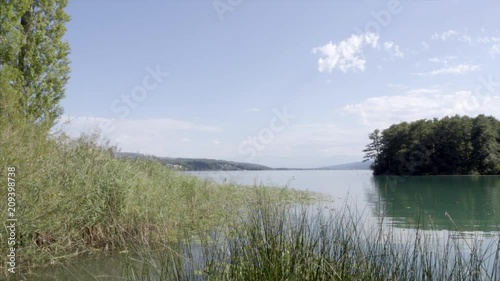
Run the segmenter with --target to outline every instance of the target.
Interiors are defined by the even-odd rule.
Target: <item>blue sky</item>
[[[257,163],[277,167],[316,167],[361,160],[368,133],[377,128],[383,129],[394,123],[457,114],[474,116],[481,113],[500,117],[500,1],[436,0],[432,1],[404,0],[351,1],[343,0],[317,1],[200,0],[182,1],[74,1],[66,8],[72,18],[66,36],[71,46],[72,73],[62,105],[66,111],[60,122],[70,121],[63,129],[73,136],[99,129],[104,137],[124,151],[137,152],[161,156],[213,158]]]

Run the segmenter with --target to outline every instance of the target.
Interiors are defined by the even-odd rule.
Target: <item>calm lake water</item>
[[[417,225],[424,231],[444,241],[450,237],[459,236],[458,239],[479,239],[487,245],[493,240],[498,238],[500,231],[500,176],[431,176],[396,178],[373,177],[370,170],[365,171],[242,171],[220,172],[188,172],[199,177],[212,179],[219,182],[234,182],[246,185],[260,184],[274,186],[286,186],[290,188],[319,192],[329,196],[332,202],[327,205],[340,210],[346,207],[357,210],[359,215],[364,219],[364,227],[368,229],[384,224],[390,229],[404,235],[411,235]],[[119,277],[122,269],[121,257],[82,258],[71,265],[58,266],[42,269],[37,272],[37,280],[95,280],[96,275],[98,280],[124,280]]]
[[[204,178],[210,178],[219,182],[229,181],[247,185],[258,184],[276,186],[286,186],[290,188],[319,192],[331,196],[334,205],[341,209],[347,205],[358,210],[360,214],[370,222],[376,223],[382,221],[396,228],[407,229],[414,229],[417,225],[422,229],[432,231],[457,231],[465,233],[472,232],[486,236],[498,233],[500,229],[500,176],[431,176],[397,177],[373,176],[370,170],[328,171],[300,170],[288,171],[236,171],[204,172],[191,172],[189,173]]]

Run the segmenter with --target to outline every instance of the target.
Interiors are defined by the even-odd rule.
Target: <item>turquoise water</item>
[[[357,208],[368,221],[379,222],[383,218],[386,223],[396,228],[411,229],[418,227],[425,230],[436,231],[444,230],[465,232],[494,233],[500,231],[500,176],[431,176],[397,177],[373,176],[369,170],[329,171],[294,170],[289,171],[247,171],[189,172],[203,178],[210,178],[219,182],[229,181],[250,185],[256,184],[281,186],[324,193],[331,197],[334,205],[340,208],[346,205]]]

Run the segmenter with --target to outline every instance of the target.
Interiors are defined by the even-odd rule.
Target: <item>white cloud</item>
[[[325,45],[313,49],[314,54],[318,53],[322,56],[318,61],[318,70],[321,72],[327,71],[331,73],[335,69],[345,72],[350,70],[355,71],[365,71],[366,60],[364,59],[363,50],[366,47],[376,48],[378,46],[379,34],[371,33],[357,35],[353,34],[349,38],[342,41],[337,44],[330,42]]]
[[[82,117],[74,117],[63,115],[58,123],[70,122],[69,126],[73,128],[81,130],[79,131],[98,129],[102,130],[105,134],[106,130],[106,124],[111,124],[117,130],[121,128],[129,127],[133,129],[149,128],[153,129],[174,131],[181,130],[189,130],[205,132],[220,132],[223,130],[218,127],[195,124],[189,121],[178,120],[165,118],[133,120],[129,119],[119,119],[96,117],[80,116]]]
[[[417,89],[414,89],[407,92],[409,95],[422,94],[438,93],[441,90],[434,88],[421,88]]]
[[[500,37],[491,36],[491,37],[486,36],[484,37],[479,37],[478,40],[479,42],[484,44],[493,43],[499,43],[500,41]]]
[[[431,39],[436,40],[440,39],[441,40],[445,41],[450,38],[457,35],[458,33],[458,32],[454,30],[450,30],[442,33],[439,33],[435,32],[431,37]]]
[[[378,46],[379,34],[372,33],[368,33],[366,34],[365,35],[365,41],[374,48]]]
[[[500,54],[500,44],[495,44],[497,45],[493,45],[489,50],[490,54],[494,55],[499,54]]]
[[[423,41],[421,43],[420,41],[420,46],[415,46],[415,48],[411,48],[407,51],[412,55],[416,55],[420,53],[428,51],[430,49],[430,45],[427,42]]]
[[[481,97],[475,96],[471,91],[458,91],[458,92],[447,94],[439,92],[418,93],[416,92],[403,95],[373,97],[367,99],[360,103],[348,105],[343,108],[344,112],[356,115],[361,123],[371,127],[386,128],[392,124],[407,121],[412,121],[425,118],[428,119],[436,117],[438,118],[456,114],[474,116],[478,114],[485,114],[500,117],[500,96],[489,96]]]
[[[393,42],[391,41],[386,41],[388,42],[384,42],[383,46],[386,51],[390,54],[392,58],[396,57],[400,57],[400,58],[404,57],[404,56],[403,52],[400,51],[400,47]]]
[[[317,159],[324,157],[329,157],[343,155],[359,156],[366,143],[366,137],[370,130],[363,127],[346,126],[346,119],[338,124],[330,123],[297,124],[289,127],[286,131],[281,134],[275,136],[275,139],[261,152],[261,156],[270,155],[274,157],[279,156],[288,156],[293,155],[303,157],[308,157],[312,156]],[[325,149],[329,151],[328,155],[324,154]]]
[[[457,59],[457,57],[453,56],[444,56],[442,57],[437,57],[429,58],[429,61],[432,62],[437,63],[441,63],[445,65],[448,65],[448,62]]]
[[[430,45],[427,42],[424,41],[420,42],[420,46],[418,46],[418,45],[413,48],[411,48],[407,51],[412,55],[416,55],[420,53],[428,51],[430,49]]]
[[[466,34],[464,34],[455,30],[448,30],[448,31],[441,33],[434,33],[431,37],[431,39],[436,40],[440,40],[445,42],[450,40],[454,40],[462,42],[471,43],[472,41],[471,37]]]
[[[84,133],[89,133],[98,130],[105,139],[109,140],[112,145],[116,145],[124,151],[137,152],[152,154],[160,156],[196,156],[196,150],[202,151],[200,146],[193,149],[190,138],[185,137],[186,133],[204,136],[211,136],[222,131],[220,127],[197,124],[187,121],[163,118],[164,119],[145,119],[141,120],[119,119],[115,119],[96,117],[72,117],[64,115],[60,120],[57,127],[72,137],[77,137]],[[66,124],[62,124],[68,121],[70,121]]]
[[[460,64],[455,66],[447,67],[423,73],[415,73],[415,75],[422,76],[430,75],[451,74],[464,74],[462,73],[472,72],[480,70],[480,69],[479,65]]]
[[[258,108],[248,108],[243,111],[247,112],[258,112],[262,109]]]
[[[494,56],[498,54],[500,54],[500,37],[496,36],[485,36],[477,38],[477,41],[482,44],[489,45],[489,53]]]
[[[220,145],[222,142],[218,139],[213,139],[212,142],[214,145]]]
[[[401,84],[387,83],[389,84],[386,84],[387,87],[397,89],[407,89],[407,87],[405,85]]]

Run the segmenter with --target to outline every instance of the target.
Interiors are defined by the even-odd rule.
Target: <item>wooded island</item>
[[[404,122],[393,125],[382,131],[377,129],[369,135],[371,143],[366,146],[365,153],[365,161],[373,160],[372,168],[374,175],[496,175],[500,174],[500,121],[491,116],[480,115],[474,118],[459,115],[439,119],[435,118],[431,120],[424,119],[408,123]]]

